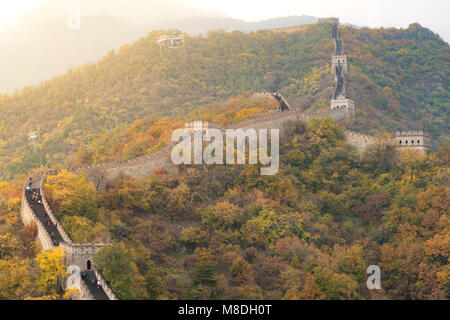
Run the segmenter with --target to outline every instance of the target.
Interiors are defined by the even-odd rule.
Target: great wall
[[[116,296],[96,268],[92,257],[97,251],[109,243],[79,243],[73,242],[53,213],[45,197],[45,184],[47,175],[55,175],[59,171],[48,171],[40,175],[28,178],[23,187],[22,201],[20,214],[25,225],[35,222],[37,229],[37,238],[45,251],[60,246],[65,254],[65,265],[69,267],[73,276],[86,273],[86,277],[73,285],[79,290],[79,294],[74,298],[82,300],[117,300]],[[282,131],[287,124],[300,121],[307,122],[311,119],[327,115],[337,122],[347,123],[355,121],[355,103],[345,95],[345,76],[348,72],[348,61],[343,49],[343,45],[338,28],[339,20],[335,18],[320,19],[319,23],[329,23],[333,25],[332,36],[336,49],[331,62],[331,72],[335,76],[336,88],[330,104],[330,110],[322,114],[305,114],[290,106],[287,100],[280,93],[255,93],[254,98],[272,98],[276,100],[279,106],[277,111],[270,114],[261,115],[245,121],[224,127],[214,124],[205,124],[222,130],[231,129],[278,129]],[[158,151],[127,161],[116,161],[75,168],[65,169],[76,174],[87,174],[99,189],[108,181],[112,180],[122,173],[136,179],[153,175],[154,170],[164,168],[169,174],[177,172],[177,167],[170,161],[170,154],[175,142]],[[392,143],[398,148],[413,148],[426,152],[430,146],[430,138],[422,131],[398,131],[394,139],[386,139],[386,143]],[[376,141],[375,137],[344,129],[346,141],[354,146],[361,153],[370,145]],[[42,199],[42,204],[35,203],[31,195],[35,191]],[[31,187],[32,191],[27,191],[27,187]]]

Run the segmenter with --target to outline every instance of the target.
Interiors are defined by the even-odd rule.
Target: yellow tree
[[[88,181],[87,177],[82,175],[76,175],[64,170],[55,176],[49,176],[45,187],[49,194],[50,202],[56,206],[56,213],[61,216],[65,215],[76,216],[83,216],[93,220],[97,219],[98,212],[97,207],[98,195],[93,183]]]
[[[42,251],[37,255],[36,260],[38,262],[40,269],[40,273],[37,279],[37,284],[39,289],[47,294],[54,294],[58,292],[63,279],[66,275],[66,268],[64,264],[64,252],[61,247],[57,247],[57,248],[45,251]]]
[[[31,272],[32,268],[31,261],[27,259],[21,260],[17,257],[10,260],[0,260],[0,299],[4,299],[17,300],[27,298],[33,294],[35,290],[34,280]]]

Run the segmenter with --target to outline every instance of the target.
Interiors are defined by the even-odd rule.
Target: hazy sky
[[[301,15],[305,14],[320,17],[336,16],[340,18],[342,22],[346,22],[361,26],[378,27],[406,27],[413,22],[418,22],[422,25],[440,34],[446,41],[450,43],[450,0],[342,0],[338,1],[326,0],[184,0],[186,3],[200,7],[220,11],[229,16],[249,21],[271,18],[282,16]],[[46,1],[44,0],[0,0],[0,27],[12,21],[15,17]],[[73,0],[74,5],[78,0]]]

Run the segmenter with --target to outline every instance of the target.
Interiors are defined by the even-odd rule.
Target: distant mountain
[[[10,92],[20,87],[32,84],[37,84],[45,80],[65,72],[70,68],[89,62],[94,62],[112,49],[116,49],[123,44],[135,41],[140,37],[145,36],[148,31],[147,27],[137,26],[116,18],[104,16],[96,17],[83,17],[81,23],[83,27],[79,30],[69,30],[63,20],[36,22],[26,25],[16,26],[13,31],[5,34],[0,34],[0,43],[4,44],[0,53],[0,70],[2,70],[0,80],[0,92]]]
[[[61,19],[65,13],[65,0],[51,2],[41,8],[31,12],[21,18],[22,24],[17,24],[7,32],[0,33],[0,42],[2,46],[0,53],[0,67],[2,71],[0,79],[0,93],[7,93],[28,85],[36,85],[42,81],[63,73],[69,69],[83,64],[96,61],[112,49],[117,49],[124,44],[131,43],[155,29],[178,29],[191,34],[205,33],[210,30],[222,29],[226,31],[237,30],[247,32],[254,30],[267,29],[314,23],[318,19],[308,16],[299,16],[280,18],[248,23],[242,20],[225,17],[221,17],[217,14],[202,10],[186,9],[185,16],[181,18],[180,8],[185,8],[185,5],[172,10],[173,15],[167,14],[169,7],[162,8],[158,6],[155,11],[160,10],[168,16],[178,19],[154,22],[149,5],[151,1],[137,10],[133,9],[136,16],[126,10],[122,13],[110,10],[105,6],[105,12],[112,14],[117,14],[117,17],[107,15],[82,17],[79,30],[69,30],[65,20]],[[144,25],[128,22],[131,21],[146,22],[141,13],[149,11],[148,24]],[[193,14],[211,14],[204,17],[194,17]],[[96,13],[102,10],[92,8],[87,11]],[[172,8],[178,2],[172,0]]]
[[[281,17],[265,20],[254,22],[249,23],[250,28],[254,30],[260,30],[278,28],[288,27],[292,26],[310,24],[318,22],[318,18],[305,15],[301,16],[297,16]]]
[[[316,23],[318,19],[311,16],[302,15],[302,16],[281,17],[277,18],[253,22],[247,22],[243,20],[225,17],[223,18],[197,17],[177,20],[173,20],[151,25],[152,29],[156,29],[160,28],[165,29],[179,29],[192,34],[206,33],[209,30],[216,30],[220,29],[226,31],[232,31],[234,30],[246,32],[286,27]]]
[[[75,67],[88,62],[94,62],[111,50],[132,42],[145,35],[153,28],[149,25],[156,26],[163,21],[198,17],[221,18],[223,14],[187,5],[181,0],[165,0],[164,2],[155,0],[77,0],[51,0],[19,17],[11,27],[0,31],[0,41],[2,50],[0,50],[0,93],[12,92],[17,88],[38,83],[57,75],[66,72],[68,68]],[[79,6],[82,15],[81,30],[68,30],[67,23],[70,6]]]

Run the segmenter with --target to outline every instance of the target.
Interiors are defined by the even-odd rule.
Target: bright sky
[[[300,15],[304,14],[319,17],[335,16],[340,18],[342,22],[346,22],[361,26],[378,27],[406,27],[413,22],[418,22],[438,33],[445,39],[450,42],[450,0],[334,0],[183,0],[188,4],[221,12],[235,18],[239,18],[248,21],[252,21],[283,16]],[[45,0],[0,0],[0,27],[4,26],[22,13],[45,2]]]
[[[45,2],[45,0],[0,0],[0,27],[4,26],[10,22],[16,17],[37,6]]]
[[[253,21],[283,16],[302,15],[309,15],[319,17],[339,17],[341,21],[361,26],[378,27],[406,27],[413,22],[418,22],[423,26],[437,32],[448,41],[450,41],[450,0],[444,0],[338,0],[214,0],[184,0],[189,4],[222,12],[230,16],[248,21]]]

